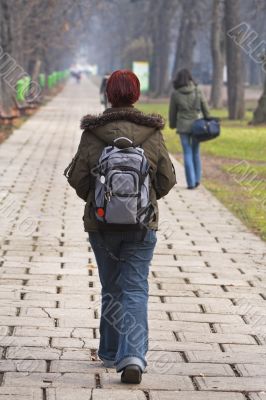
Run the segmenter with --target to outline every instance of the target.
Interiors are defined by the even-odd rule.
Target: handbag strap
[[[194,107],[198,113],[199,114],[201,114],[201,105],[200,98],[197,85],[195,87],[195,98]]]

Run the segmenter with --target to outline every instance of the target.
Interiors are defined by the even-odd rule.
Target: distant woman
[[[177,74],[176,78],[173,82],[174,89],[171,96],[169,111],[169,124],[171,129],[176,129],[177,133],[179,134],[183,150],[184,163],[187,186],[188,189],[194,189],[200,184],[201,176],[201,164],[199,142],[194,139],[191,134],[191,128],[193,123],[198,117],[198,103],[200,106],[200,110],[205,118],[209,117],[209,109],[206,100],[194,80],[189,70],[185,69],[181,69]]]

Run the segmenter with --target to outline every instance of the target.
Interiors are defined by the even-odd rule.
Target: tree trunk
[[[42,62],[40,58],[37,58],[34,63],[34,65],[32,73],[32,80],[33,82],[37,82],[37,83],[39,82],[38,78],[41,70]]]
[[[162,14],[160,14],[165,12],[165,8],[160,0],[153,0],[150,10],[151,14],[151,36],[153,49],[152,47],[152,53],[150,65],[150,90],[153,95],[156,96],[160,93],[160,80],[162,60],[160,53],[160,51],[162,40],[161,36],[162,32],[162,25],[160,21]]]
[[[213,0],[212,22],[211,31],[211,49],[213,68],[211,93],[210,102],[213,108],[222,108],[222,96],[223,80],[224,58],[224,42],[222,36],[222,12],[221,8],[222,4],[221,0]]]
[[[158,96],[168,93],[169,85],[169,60],[171,40],[171,31],[173,19],[175,17],[178,4],[175,0],[168,0],[166,8],[164,0],[150,0],[150,5],[148,13],[149,23],[149,33],[152,45],[152,51],[150,59],[150,90],[153,95]]]
[[[156,40],[155,38],[154,42],[151,60],[150,63],[150,90],[152,94],[152,95],[156,96],[156,95],[158,92],[158,83],[160,72],[160,61],[156,50],[157,46],[156,44]]]
[[[167,84],[167,76],[169,61],[169,27],[167,23],[168,13],[164,10],[162,17],[161,23],[160,25],[161,29],[159,31],[159,40],[158,47],[156,52],[159,56],[159,60],[158,81],[157,91],[156,95],[159,96],[164,94]]]
[[[254,112],[253,117],[252,124],[257,124],[266,123],[266,80],[265,78],[264,86],[264,90],[258,102],[258,105]]]
[[[0,54],[0,96],[1,102],[0,106],[2,115],[8,116],[12,114],[12,109],[14,105],[13,96],[15,96],[15,92],[11,85],[9,82],[15,65],[15,61],[11,59],[12,53],[12,46],[13,42],[12,31],[13,26],[12,22],[10,6],[10,2],[7,0],[1,0],[0,5],[0,43],[2,50],[2,54]]]
[[[261,70],[260,66],[256,63],[255,64],[254,60],[249,58],[248,61],[249,74],[248,75],[248,81],[250,85],[263,85],[263,83],[261,75]]]
[[[193,0],[185,0],[182,5],[183,10],[181,18],[181,23],[178,37],[177,41],[176,52],[172,76],[175,77],[178,71],[182,68],[186,68],[192,71],[193,63],[193,52],[196,41],[194,36],[197,22],[197,19],[195,15],[195,5]]]
[[[225,16],[226,38],[226,51],[227,73],[228,78],[227,83],[228,99],[229,119],[235,120],[236,119],[243,119],[245,115],[244,88],[243,68],[242,57],[242,49],[235,43],[234,38],[230,37],[229,31],[239,25],[241,21],[239,16],[240,0],[225,0]]]

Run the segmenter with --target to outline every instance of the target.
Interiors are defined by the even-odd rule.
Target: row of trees
[[[14,91],[17,81],[27,74],[36,82],[41,72],[47,76],[55,71],[62,71],[69,67],[75,58],[80,45],[80,41],[84,39],[83,35],[86,31],[87,22],[96,0],[85,1],[61,0],[0,0],[0,115],[7,116],[11,114],[14,107]]]
[[[125,67],[131,67],[133,60],[149,60],[151,70],[150,79],[150,88],[154,97],[169,94],[170,82],[178,70],[184,67],[191,69],[198,80],[212,83],[210,101],[213,107],[218,108],[222,106],[222,93],[224,78],[224,66],[227,66],[227,85],[229,118],[234,119],[243,118],[245,112],[244,89],[246,84],[262,84],[264,75],[261,70],[260,65],[256,64],[236,43],[233,37],[227,33],[244,21],[254,28],[262,39],[263,26],[266,15],[266,8],[264,0],[129,0],[111,0],[106,8],[96,9],[88,31],[93,40],[88,43],[88,50],[91,58],[100,66],[102,71]]]
[[[212,82],[210,101],[213,107],[222,107],[223,72],[226,64],[228,79],[228,105],[230,119],[242,118],[245,112],[244,101],[244,87],[246,82],[253,84],[262,84],[262,75],[260,67],[236,43],[235,37],[227,33],[243,21],[249,23],[262,35],[266,11],[265,0],[93,0],[0,0],[0,115],[8,115],[14,105],[14,88],[10,82],[14,82],[24,74],[28,74],[36,81],[40,73],[50,74],[54,71],[67,69],[81,55],[93,63],[98,64],[102,73],[119,68],[131,68],[133,61],[146,60],[150,62],[150,89],[153,96],[169,95],[171,81],[179,69],[185,67],[191,69],[197,79],[205,83]],[[264,104],[262,100],[254,118],[262,118]]]

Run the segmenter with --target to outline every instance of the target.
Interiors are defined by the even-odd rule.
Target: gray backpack
[[[105,147],[99,159],[98,164],[92,173],[95,175],[95,212],[97,220],[106,224],[127,225],[131,225],[135,224],[144,225],[148,222],[151,216],[149,164],[141,147],[134,147],[132,141],[125,137],[121,137],[114,140],[113,145]],[[120,140],[127,141],[130,145],[125,148],[120,148],[116,145]]]

